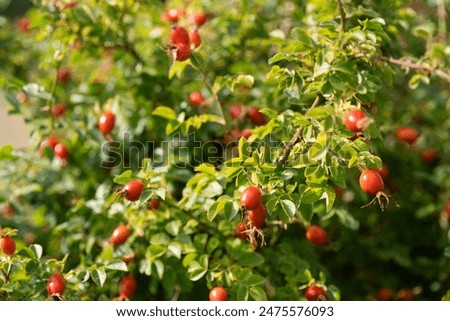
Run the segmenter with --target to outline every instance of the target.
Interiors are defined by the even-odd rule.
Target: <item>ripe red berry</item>
[[[0,243],[0,248],[3,253],[8,256],[12,256],[14,254],[16,247],[16,245],[14,239],[8,236],[5,236],[1,238]]]
[[[4,219],[10,219],[13,215],[14,213],[14,209],[12,205],[11,204],[7,204],[4,209],[3,215],[2,215]]]
[[[31,20],[29,18],[25,17],[18,19],[18,23],[17,21],[19,31],[24,32],[29,32],[31,29]]]
[[[245,223],[238,223],[235,227],[235,236],[240,239],[245,239],[247,235],[246,234],[247,227],[246,227]]]
[[[390,289],[386,288],[381,288],[378,292],[376,296],[377,300],[382,301],[386,301],[391,299],[392,297],[392,293]]]
[[[266,122],[264,114],[261,113],[258,108],[254,107],[250,107],[248,111],[248,115],[250,119],[251,122],[255,125],[264,125]]]
[[[251,187],[246,188],[242,194],[240,200],[241,206],[245,206],[248,210],[252,210],[257,208],[260,204],[262,199],[262,195],[260,190],[253,186],[249,186]]]
[[[47,283],[47,291],[50,296],[56,295],[60,295],[64,292],[65,286],[65,282],[62,276],[61,275],[56,273],[52,275],[49,279]]]
[[[114,129],[115,123],[115,114],[111,111],[105,111],[101,116],[99,119],[98,124],[98,128],[100,132],[104,134],[108,134]]]
[[[220,286],[215,286],[217,287],[212,288],[209,294],[209,300],[212,301],[227,301],[228,299],[228,294],[226,289]]]
[[[356,133],[365,130],[369,124],[368,118],[366,116],[362,110],[358,109],[352,109],[352,110],[348,112],[345,118],[344,122],[346,127],[351,131]]]
[[[56,156],[62,160],[66,160],[68,158],[69,154],[69,152],[65,144],[59,143],[54,147],[54,152],[55,156]]]
[[[312,285],[308,287],[305,292],[305,296],[308,301],[312,301],[325,300],[327,299],[327,295],[326,291],[322,288],[318,286],[314,285]]]
[[[410,127],[399,127],[396,132],[396,136],[399,140],[409,144],[411,145],[412,144],[416,141],[419,135],[419,133],[414,129]]]
[[[450,201],[448,201],[445,206],[445,210],[448,218],[450,219]]]
[[[251,135],[251,133],[250,129],[246,128],[242,130],[241,134],[244,138],[248,139]]]
[[[42,157],[44,150],[44,149],[49,148],[53,151],[55,147],[58,143],[58,139],[56,136],[52,135],[42,141],[40,145],[38,150],[40,157]]]
[[[230,107],[229,113],[231,117],[231,118],[236,119],[240,118],[242,114],[243,108],[244,107],[240,104],[235,104]]]
[[[172,42],[172,43],[176,45],[180,44],[184,44],[188,46],[189,46],[190,42],[189,35],[186,29],[183,27],[177,25],[171,28],[169,34],[169,38]]]
[[[376,170],[372,170],[370,169],[362,172],[359,179],[359,183],[362,190],[367,193],[372,195],[376,195],[376,194],[384,189],[384,184],[383,180]]]
[[[111,235],[110,238],[110,242],[114,245],[120,245],[126,242],[126,241],[131,234],[131,230],[124,224],[119,224],[114,230]]]
[[[127,275],[122,278],[119,285],[119,293],[122,298],[130,299],[133,296],[137,289],[137,283],[134,277],[130,275]]]
[[[207,14],[200,12],[198,13],[193,13],[191,17],[193,22],[199,27],[206,23],[206,22],[208,18]]]
[[[322,227],[316,225],[312,225],[307,228],[306,233],[306,237],[310,243],[318,245],[323,245],[327,243],[328,241],[327,233],[325,231]]]
[[[194,48],[196,48],[200,46],[202,42],[201,36],[200,35],[197,29],[195,29],[189,33],[190,44],[191,42],[194,46]]]
[[[405,289],[401,289],[397,294],[397,295],[398,300],[406,301],[410,301],[414,299],[414,294],[411,290]]]
[[[251,210],[248,211],[248,215],[249,221],[251,225],[257,228],[259,228],[265,223],[266,215],[266,210],[264,206],[260,203],[259,204],[255,209]]]
[[[180,44],[176,44],[175,49],[177,49],[172,52],[173,56],[173,58],[177,61],[184,61],[188,59],[189,59],[191,51],[189,45],[184,44],[182,43],[178,43]]]
[[[199,91],[195,91],[191,93],[190,92],[189,99],[189,104],[191,104],[193,106],[199,106],[203,104],[205,100],[205,99]]]
[[[135,201],[139,199],[144,188],[145,187],[143,183],[139,180],[133,180],[126,183],[123,190],[124,192],[124,198],[130,201]]]
[[[149,204],[149,208],[155,210],[159,208],[160,206],[160,201],[156,199],[151,199],[153,200],[150,200]]]
[[[176,23],[184,14],[184,10],[179,8],[175,9],[170,9],[166,11],[163,15],[163,19],[168,21],[172,23]]]
[[[59,69],[57,73],[57,78],[59,83],[64,83],[68,82],[71,78],[71,73],[70,69],[66,67],[63,67]]]
[[[421,154],[421,158],[422,162],[426,164],[430,164],[432,163],[438,159],[438,153],[436,150],[432,149],[426,149],[428,150],[424,150]]]
[[[386,178],[388,176],[389,172],[389,167],[388,169],[387,165],[383,164],[382,165],[381,169],[375,168],[372,169],[375,170],[382,178]]]
[[[62,116],[66,111],[66,105],[63,103],[58,103],[54,105],[52,111],[53,115],[57,118]]]
[[[21,92],[20,92],[16,94],[16,98],[19,103],[21,104],[25,103],[28,99],[27,95],[25,93]]]

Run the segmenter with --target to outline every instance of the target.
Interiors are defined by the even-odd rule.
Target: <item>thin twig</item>
[[[450,74],[440,69],[430,66],[423,65],[416,63],[411,62],[390,57],[385,57],[383,56],[379,58],[379,60],[387,62],[409,68],[426,71],[436,74],[439,77],[445,80],[450,83]]]
[[[346,15],[343,7],[342,0],[337,0],[339,8],[341,22],[340,25],[340,33],[343,33],[345,31]]]
[[[293,147],[301,138],[304,127],[305,126],[300,126],[297,130],[296,132],[289,142],[284,148],[281,156],[278,158],[277,163],[278,166],[284,164],[287,160]],[[320,101],[320,97],[318,94],[310,108],[311,109],[315,108],[319,102]]]

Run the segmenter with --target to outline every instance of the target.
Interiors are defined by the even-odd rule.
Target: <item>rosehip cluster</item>
[[[179,61],[184,61],[190,58],[191,53],[191,49],[196,49],[201,45],[202,41],[198,28],[205,24],[208,18],[207,14],[203,13],[195,13],[191,15],[191,20],[194,24],[194,28],[189,32],[183,27],[178,24],[181,18],[185,15],[185,11],[182,9],[176,8],[178,9],[170,9],[165,12],[163,16],[163,19],[172,23],[172,26],[169,33],[169,38],[172,44],[168,46],[174,60]]]
[[[56,136],[52,135],[40,143],[39,152],[42,157],[43,150],[46,148],[50,148],[53,151],[55,156],[59,158],[60,160],[65,161],[68,159],[69,155],[69,151],[67,147],[64,143],[60,143],[58,138]]]

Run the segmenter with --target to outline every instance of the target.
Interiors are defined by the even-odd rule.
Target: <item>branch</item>
[[[301,138],[302,133],[304,128],[304,126],[300,126],[297,130],[296,132],[287,145],[285,146],[281,156],[279,157],[277,161],[277,165],[281,165],[285,163],[286,163],[287,160],[293,147]],[[320,98],[318,94],[310,108],[311,109],[315,108],[319,102]]]
[[[409,61],[406,61],[390,57],[386,57],[382,56],[379,60],[402,66],[408,68],[409,68],[426,71],[436,74],[439,77],[445,80],[450,83],[450,74],[440,69],[430,66],[422,65],[417,63],[413,63]]]
[[[338,2],[339,9],[341,21],[340,28],[340,32],[343,33],[345,31],[346,15],[343,7],[342,0],[337,0]]]

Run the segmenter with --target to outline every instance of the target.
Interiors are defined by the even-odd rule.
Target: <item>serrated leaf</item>
[[[173,109],[169,107],[163,106],[158,106],[152,113],[152,115],[157,116],[170,120],[177,120],[177,115]]]
[[[91,272],[91,277],[94,282],[97,286],[103,287],[107,277],[106,272],[102,269],[96,269]]]

